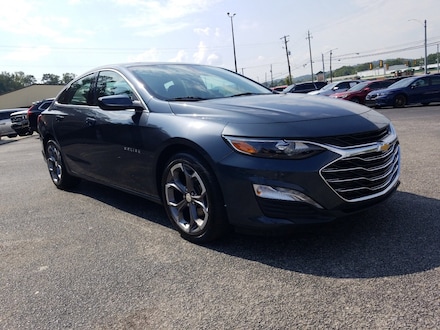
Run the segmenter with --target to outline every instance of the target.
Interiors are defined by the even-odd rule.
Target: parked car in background
[[[330,221],[338,217],[362,210],[385,200],[398,188],[400,171],[400,149],[397,135],[389,119],[374,110],[352,103],[321,97],[304,97],[290,93],[279,94],[243,76],[222,68],[194,64],[172,63],[129,63],[96,68],[78,77],[66,86],[49,108],[41,114],[38,124],[43,153],[52,182],[58,189],[68,189],[83,179],[94,181],[162,203],[171,222],[185,239],[198,243],[216,239],[227,232],[230,226],[267,231],[282,230],[295,225]]]
[[[26,109],[22,109],[22,110],[14,112],[10,115],[11,122],[12,124],[11,126],[14,131],[20,136],[31,135],[33,134],[33,130],[29,125],[28,114],[27,116],[28,110]]]
[[[374,90],[386,88],[391,85],[397,81],[394,79],[383,79],[385,80],[365,81],[360,83],[352,87],[348,90],[344,92],[338,92],[331,95],[329,97],[342,99],[351,101],[357,103],[364,104],[366,95],[370,92]]]
[[[17,132],[12,128],[12,123],[10,117],[11,114],[17,111],[24,110],[20,108],[16,108],[14,109],[4,109],[0,110],[0,138],[4,136],[11,137],[9,138],[15,137],[17,136]]]
[[[367,94],[365,101],[365,105],[378,108],[390,106],[397,107],[403,107],[409,104],[418,104],[427,105],[432,102],[440,102],[440,74],[433,74],[431,75],[415,76],[402,79],[396,82],[387,88],[373,91]]]
[[[334,93],[338,92],[342,92],[347,90],[351,88],[362,81],[360,80],[346,80],[342,81],[339,81],[328,84],[321,88],[321,89],[307,93],[310,95],[315,95],[328,96]]]
[[[37,120],[42,111],[46,110],[50,105],[53,102],[54,98],[48,98],[39,101],[33,102],[32,106],[27,110],[27,115],[29,122],[30,128],[34,131],[38,130],[37,129]]]
[[[276,92],[283,92],[284,89],[288,87],[288,85],[278,85],[280,86],[271,87],[271,91],[272,90]]]
[[[290,85],[283,90],[283,93],[307,93],[313,91],[319,90],[327,84],[327,82],[304,82],[306,83],[302,83],[294,84]]]

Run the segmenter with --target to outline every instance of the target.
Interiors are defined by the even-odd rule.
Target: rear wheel
[[[54,140],[49,140],[46,146],[46,159],[47,165],[51,179],[57,188],[62,189],[67,189],[73,187],[79,183],[80,179],[69,174],[66,169],[62,156],[61,151],[58,145]]]
[[[394,100],[394,107],[403,107],[405,106],[407,101],[405,96],[403,95],[397,95]]]
[[[183,238],[195,243],[202,243],[214,240],[225,234],[228,228],[223,200],[217,183],[215,178],[210,172],[207,166],[195,156],[185,153],[180,153],[171,158],[168,162],[162,177],[161,186],[163,199],[166,212],[173,225],[179,232]]]

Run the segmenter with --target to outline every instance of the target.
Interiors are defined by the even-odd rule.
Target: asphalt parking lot
[[[440,105],[429,106],[379,110],[393,121],[400,138],[402,153],[401,184],[396,194],[388,201],[369,211],[330,225],[302,229],[286,237],[268,237],[234,234],[222,241],[205,246],[198,246],[184,241],[171,227],[161,206],[136,197],[91,183],[84,182],[72,192],[58,191],[51,182],[41,154],[37,135],[14,139],[2,138],[0,142],[0,329],[64,329],[291,329],[300,328],[323,329],[440,329],[440,155],[438,148],[440,137]]]

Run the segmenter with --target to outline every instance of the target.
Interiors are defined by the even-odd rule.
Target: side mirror
[[[133,102],[129,96],[125,94],[115,95],[105,96],[98,98],[98,105],[101,109],[111,111],[126,110],[128,109],[143,110],[143,108],[138,100]]]

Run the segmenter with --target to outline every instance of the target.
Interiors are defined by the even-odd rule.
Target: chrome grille
[[[11,122],[21,122],[25,120],[27,120],[27,116],[25,115],[18,115],[16,116],[11,116],[10,118]]]
[[[378,130],[361,133],[344,135],[323,137],[312,140],[317,143],[331,145],[341,147],[348,147],[356,145],[365,145],[370,143],[374,143],[383,139],[387,137],[390,133],[390,127],[389,125],[385,127]]]
[[[393,186],[397,183],[399,177],[400,167],[400,149],[398,141],[396,140],[389,144],[389,148],[385,151],[381,151],[380,144],[371,148],[367,151],[362,153],[356,153],[352,155],[348,153],[321,170],[321,174],[327,183],[339,196],[345,200],[353,202],[363,200],[384,194]]]

